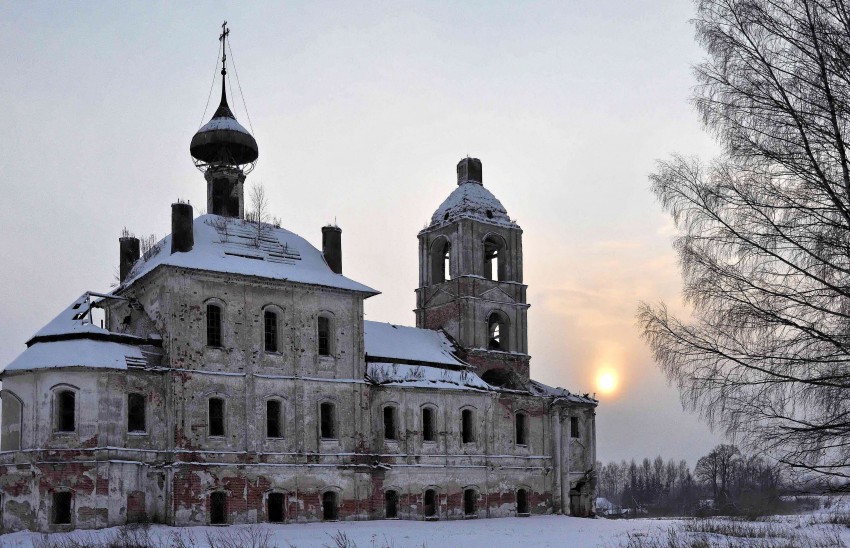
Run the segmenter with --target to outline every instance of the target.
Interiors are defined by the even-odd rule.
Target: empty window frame
[[[524,413],[518,411],[515,415],[515,439],[517,445],[527,445],[527,417]]]
[[[492,312],[488,318],[487,324],[488,326],[488,349],[493,350],[508,351],[507,320],[500,312]]]
[[[436,441],[436,413],[433,407],[422,407],[422,437],[424,442],[432,442]]]
[[[579,421],[578,417],[570,417],[570,434],[572,438],[580,438],[579,425]]]
[[[266,401],[266,438],[283,438],[283,409],[282,402],[279,400],[272,399]]]
[[[278,314],[272,310],[264,310],[264,348],[266,352],[279,352],[278,329]]]
[[[332,402],[325,402],[320,404],[320,435],[322,439],[336,439],[337,435],[336,431],[335,406]]]
[[[22,401],[15,394],[8,390],[2,390],[2,413],[0,413],[0,419],[2,419],[2,427],[3,433],[0,437],[0,451],[20,450],[22,446],[23,416],[24,409]]]
[[[58,432],[68,433],[76,431],[76,395],[74,391],[70,390],[60,390],[55,393],[55,431]]]
[[[504,241],[500,236],[491,235],[484,239],[484,264],[483,273],[485,278],[496,281],[506,281],[505,270],[506,272],[505,250],[506,246]]]
[[[478,506],[477,493],[475,489],[470,488],[464,490],[463,500],[464,506],[464,515],[467,517],[473,517],[477,515],[478,510]]]
[[[285,520],[285,494],[273,492],[268,494],[267,499],[268,521],[272,523],[283,523]]]
[[[227,524],[227,494],[221,491],[210,493],[210,524],[216,525],[221,524]]]
[[[225,436],[225,403],[224,399],[216,397],[208,399],[208,435],[216,437]]]
[[[444,237],[440,237],[431,244],[430,257],[431,255],[431,284],[441,283],[451,279],[451,272],[450,268],[451,258],[451,243]]]
[[[139,393],[129,393],[127,403],[127,424],[128,432],[133,433],[141,433],[146,432],[146,399],[144,395]]]
[[[207,346],[214,347],[222,347],[222,307],[216,304],[208,304],[206,307],[206,328]]]
[[[437,497],[435,489],[428,489],[424,492],[423,503],[423,508],[425,517],[435,517],[437,514]]]
[[[516,494],[516,510],[518,515],[529,515],[528,495],[526,489],[519,489]]]
[[[331,356],[331,319],[325,316],[319,316],[317,321],[318,337],[318,352],[320,356]]]
[[[395,406],[387,405],[383,409],[384,440],[397,440],[397,426],[396,421],[397,415]]]
[[[70,525],[72,522],[72,493],[68,491],[62,491],[53,493],[53,502],[51,516],[53,524],[62,525]]]
[[[323,521],[336,521],[338,518],[338,508],[337,493],[333,491],[325,491],[322,496],[322,503]]]
[[[463,409],[461,416],[461,439],[464,444],[475,442],[475,434],[474,415],[472,410],[468,409]]]
[[[385,517],[389,519],[393,519],[398,517],[398,495],[397,491],[393,490],[389,490],[385,492]]]

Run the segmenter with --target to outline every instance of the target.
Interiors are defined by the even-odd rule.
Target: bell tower
[[[416,313],[417,327],[444,330],[460,345],[463,359],[474,366],[485,381],[497,386],[519,386],[529,379],[529,360],[527,341],[527,319],[526,286],[522,282],[522,230],[508,215],[501,203],[483,184],[483,171],[480,159],[466,157],[457,164],[457,187],[434,213],[428,226],[419,233],[419,283]]]

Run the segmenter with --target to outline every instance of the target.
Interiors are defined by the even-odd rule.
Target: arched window
[[[220,491],[210,493],[210,524],[227,524],[227,493]]]
[[[55,392],[55,405],[54,428],[56,432],[61,432],[68,433],[76,431],[76,395],[74,391],[69,389],[62,389]]]
[[[463,409],[461,417],[461,434],[462,444],[471,443],[475,442],[475,434],[474,415],[472,409]]]
[[[320,435],[322,439],[337,439],[336,428],[335,405],[330,402],[323,402],[320,406]]]
[[[219,397],[211,397],[208,401],[208,435],[214,437],[220,437],[225,435],[225,400]]]
[[[211,303],[206,305],[206,326],[207,346],[214,347],[222,347],[222,309],[220,305]]]
[[[393,490],[389,490],[385,492],[385,517],[389,519],[398,518],[398,495],[397,491]]]
[[[463,502],[464,500],[464,515],[467,517],[473,517],[477,515],[478,509],[478,499],[476,490],[472,488],[468,488],[464,490]]]
[[[8,390],[2,390],[2,414],[0,414],[0,420],[2,420],[2,435],[0,435],[0,450],[4,451],[19,450],[22,448],[23,413],[24,407],[22,401],[14,394]]]
[[[447,238],[443,237],[438,237],[431,245],[430,253],[431,265],[431,284],[441,283],[451,279],[451,271],[450,267],[451,259],[451,245]]]
[[[484,264],[483,273],[484,277],[491,280],[506,281],[506,245],[504,239],[496,235],[489,235],[484,240]]]
[[[264,350],[267,352],[279,352],[278,329],[278,315],[274,310],[266,309],[264,312]]]
[[[318,344],[318,354],[321,356],[331,356],[333,351],[332,322],[331,318],[326,315],[320,315],[317,320]]]
[[[428,489],[424,492],[423,503],[425,517],[433,517],[437,515],[437,502],[436,491],[433,489]]]
[[[141,433],[146,431],[146,399],[144,395],[139,393],[128,393],[127,418],[128,432],[135,433]]]
[[[529,513],[528,497],[526,489],[519,489],[516,494],[516,510],[518,515],[528,515]]]
[[[283,523],[285,520],[285,497],[283,493],[275,492],[268,493],[267,499],[268,521],[272,523]]]
[[[432,442],[436,441],[436,413],[434,407],[422,407],[422,437],[424,442]]]
[[[383,408],[384,440],[397,440],[397,415],[395,406],[388,405]]]
[[[517,445],[527,445],[527,418],[525,414],[521,412],[517,412],[515,416],[515,439]]]
[[[266,438],[283,438],[283,407],[280,400],[272,399],[266,401]]]
[[[337,493],[333,491],[327,491],[323,493],[322,498],[323,520],[326,521],[336,521],[338,518],[338,508]]]
[[[488,349],[492,350],[509,351],[508,326],[507,316],[499,311],[494,311],[489,315],[487,323],[488,327]]]

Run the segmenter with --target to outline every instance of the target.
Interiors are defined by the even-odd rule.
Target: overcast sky
[[[639,337],[634,315],[639,301],[663,301],[681,311],[679,270],[670,244],[674,226],[647,189],[655,161],[679,153],[710,158],[717,150],[688,101],[694,81],[690,67],[703,56],[693,39],[691,3],[680,0],[622,1],[487,2],[374,3],[364,2],[209,3],[135,2],[110,3],[6,2],[0,4],[0,99],[2,212],[0,228],[0,364],[11,362],[34,332],[86,290],[107,291],[117,276],[118,238],[124,226],[139,235],[168,233],[171,203],[179,198],[205,205],[205,181],[189,160],[188,143],[200,124],[212,81],[221,21],[229,20],[233,53],[261,158],[247,182],[263,184],[282,225],[320,246],[320,226],[336,220],[343,230],[344,274],[384,292],[366,301],[366,319],[413,325],[418,266],[416,234],[455,186],[455,164],[466,154],[483,160],[484,182],[524,229],[524,280],[529,286],[529,342],[533,378],[580,393],[597,391],[593,381],[601,368],[612,368],[620,377],[620,391],[601,398],[597,418],[599,460],[654,456],[695,461],[721,439],[681,408],[676,390],[668,386]],[[242,124],[250,128],[242,102],[230,100]],[[206,119],[218,104],[215,90]]]

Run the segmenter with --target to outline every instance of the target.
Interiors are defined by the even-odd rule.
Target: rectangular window
[[[437,514],[436,507],[436,491],[432,489],[427,489],[424,494],[424,499],[423,503],[425,516],[428,517],[433,517]]]
[[[65,390],[57,393],[56,398],[56,430],[59,432],[73,432],[76,430],[75,425],[75,393],[69,390]]]
[[[319,355],[328,356],[331,354],[330,345],[330,322],[329,318],[320,316],[318,319],[318,349]]]
[[[146,430],[145,396],[142,394],[136,393],[128,394],[128,432],[145,432]]]
[[[72,518],[72,492],[57,492],[53,494],[53,504],[52,513],[53,523],[61,525],[71,524]]]
[[[526,445],[526,416],[522,413],[517,413],[515,417],[515,427],[516,445]]]
[[[579,422],[578,417],[570,417],[570,430],[572,438],[580,438],[579,431]]]
[[[423,441],[433,442],[436,438],[435,431],[435,422],[434,417],[435,413],[433,408],[427,407],[422,409],[422,431]]]
[[[475,441],[474,433],[473,414],[471,410],[467,409],[462,411],[461,437],[463,443],[471,443]]]
[[[464,512],[465,516],[470,517],[477,515],[477,494],[475,490],[471,489],[465,489],[464,492]]]
[[[211,304],[206,306],[207,332],[207,345],[213,347],[222,347],[221,326],[221,308],[217,305]]]
[[[391,406],[387,406],[383,408],[384,431],[384,438],[387,440],[396,440],[396,433],[397,431],[395,422],[395,408]]]
[[[278,329],[277,314],[267,309],[264,314],[264,343],[265,351],[270,352],[278,352]]]
[[[274,400],[268,400],[266,408],[266,422],[267,438],[282,438],[282,406],[280,401]]]
[[[272,523],[283,523],[285,516],[285,501],[283,493],[269,493],[268,498],[268,521]]]
[[[321,404],[320,409],[320,418],[321,438],[326,439],[336,439],[334,408],[334,404],[326,402]]]
[[[210,524],[226,524],[227,520],[227,501],[225,492],[213,492],[210,497]]]
[[[209,425],[208,430],[209,436],[225,436],[224,415],[224,400],[220,398],[210,398],[208,405],[208,413]]]

